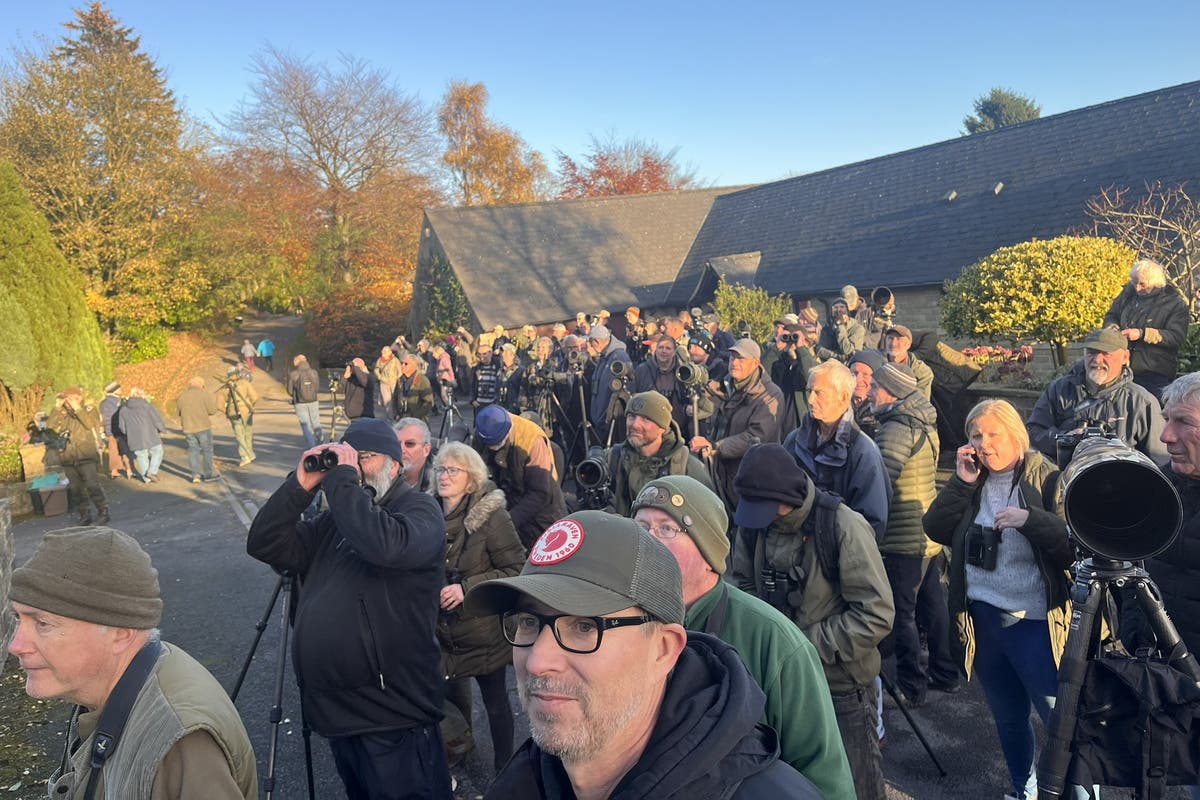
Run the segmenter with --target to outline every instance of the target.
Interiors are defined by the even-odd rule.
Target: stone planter
[[[997,384],[975,382],[964,391],[971,400],[972,405],[982,400],[990,398],[1007,400],[1017,411],[1021,418],[1027,420],[1041,394],[1041,390],[1020,388]]]

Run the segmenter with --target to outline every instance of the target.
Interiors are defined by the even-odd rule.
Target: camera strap
[[[92,800],[96,793],[101,771],[117,745],[128,720],[133,704],[158,660],[161,650],[160,642],[152,639],[137,653],[116,684],[102,710],[93,738],[90,763],[91,769],[85,789],[84,800]]]

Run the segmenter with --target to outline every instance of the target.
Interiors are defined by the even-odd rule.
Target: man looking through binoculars
[[[439,727],[445,690],[435,632],[446,550],[443,514],[432,496],[413,489],[400,478],[403,455],[399,438],[384,420],[366,417],[352,420],[341,441],[307,450],[296,469],[263,505],[249,531],[246,552],[276,569],[294,573],[302,579],[294,620],[296,675],[302,676],[303,706],[313,730],[328,738],[338,772],[350,797],[379,796],[382,789],[403,786],[432,797],[450,797],[450,777]],[[301,518],[319,488],[330,506],[310,522]]]

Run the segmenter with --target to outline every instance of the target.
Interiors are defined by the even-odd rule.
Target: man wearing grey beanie
[[[26,674],[26,692],[37,699],[62,699],[75,704],[63,759],[48,781],[52,797],[146,800],[193,796],[229,800],[258,798],[254,754],[236,708],[211,674],[179,647],[160,641],[156,628],[163,615],[157,573],[145,552],[131,536],[111,528],[87,526],[49,532],[26,564],[14,571],[9,598],[17,619],[16,633],[8,648]],[[128,712],[124,725],[113,723],[119,708]]]
[[[728,519],[723,502],[712,490],[690,477],[671,475],[649,481],[633,503],[633,517],[640,527],[660,540],[674,556],[681,570],[686,629],[710,633],[735,648],[766,697],[763,721],[778,733],[781,758],[814,783],[827,800],[852,800],[855,796],[853,781],[836,720],[826,678],[816,648],[792,621],[763,601],[722,579],[730,549],[727,533]]]

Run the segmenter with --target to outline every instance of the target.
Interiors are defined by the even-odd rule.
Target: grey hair
[[[445,465],[448,461],[464,469],[468,474],[468,492],[473,493],[479,490],[488,479],[487,469],[480,455],[472,447],[460,442],[451,442],[441,446],[433,462],[435,468]]]
[[[1153,288],[1161,288],[1166,286],[1167,282],[1166,269],[1156,261],[1151,259],[1140,259],[1135,261],[1130,271],[1130,279],[1136,281],[1139,277],[1144,278],[1147,284]]]
[[[1200,405],[1200,372],[1191,372],[1178,377],[1162,391],[1162,403],[1164,407],[1170,403],[1181,404]]]
[[[409,417],[405,417],[396,421],[392,426],[393,430],[398,433],[406,427],[415,426],[420,429],[424,444],[431,444],[431,433],[427,424],[423,421],[417,418]]]
[[[835,389],[848,397],[852,395],[856,385],[856,380],[853,374],[845,364],[835,360],[828,360],[819,364],[810,371],[808,379],[808,386],[812,386],[813,378],[819,375],[827,375],[832,382]]]

